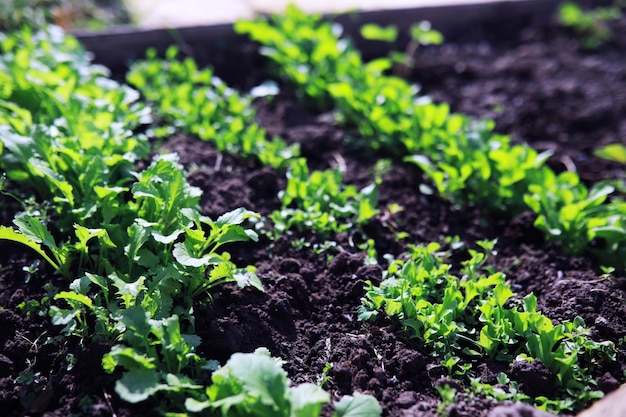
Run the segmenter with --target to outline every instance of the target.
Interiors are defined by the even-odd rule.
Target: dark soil
[[[335,395],[351,394],[355,390],[374,394],[383,407],[385,416],[435,416],[439,398],[436,386],[448,384],[462,391],[462,382],[449,380],[440,362],[418,343],[403,337],[395,323],[384,319],[368,325],[356,319],[365,280],[380,281],[382,268],[365,264],[365,256],[356,247],[366,236],[374,239],[379,254],[401,255],[406,243],[443,242],[444,237],[457,235],[471,247],[477,239],[499,239],[493,265],[504,272],[520,297],[534,291],[541,311],[556,322],[582,316],[595,340],[611,340],[618,346],[617,362],[605,362],[593,370],[603,392],[614,391],[624,380],[626,353],[621,342],[626,336],[625,277],[605,277],[592,259],[565,256],[557,245],[547,244],[532,224],[534,216],[527,212],[514,219],[495,218],[484,215],[479,208],[460,209],[435,196],[425,196],[418,191],[424,177],[416,166],[394,163],[381,184],[380,213],[365,229],[334,237],[338,248],[319,254],[313,249],[319,238],[306,233],[230,248],[237,263],[256,265],[266,293],[223,286],[214,295],[214,302],[197,307],[197,333],[202,337],[201,354],[223,361],[236,351],[249,352],[262,345],[287,362],[285,366],[293,382],[318,382],[327,363],[333,363],[324,387]],[[595,51],[582,51],[568,30],[548,26],[527,28],[513,38],[501,38],[495,27],[480,41],[457,42],[422,49],[413,77],[434,100],[450,102],[453,110],[474,116],[495,118],[498,132],[510,133],[516,142],[526,141],[537,148],[554,150],[550,164],[555,170],[575,169],[589,184],[602,179],[624,178],[624,167],[592,156],[593,149],[608,143],[626,141],[626,39],[621,37]],[[43,264],[27,283],[23,267],[37,260],[20,247],[4,244],[0,256],[0,306],[0,408],[5,416],[46,415],[151,416],[150,403],[131,408],[116,399],[112,377],[105,374],[98,363],[108,347],[58,338],[58,332],[36,308],[18,309],[20,303],[47,295],[43,284],[54,278]],[[280,205],[277,194],[286,182],[282,174],[215,151],[212,145],[192,137],[176,136],[165,142],[162,149],[178,152],[189,171],[189,182],[203,189],[202,210],[213,217],[242,205],[266,216]],[[298,103],[286,88],[278,98],[257,101],[259,122],[271,133],[300,144],[312,168],[345,167],[345,181],[362,186],[372,180],[371,172],[375,159],[363,158],[343,141],[351,134],[337,127],[329,114],[318,114]],[[507,372],[535,395],[550,394],[552,375],[541,363],[509,367],[488,361],[480,365],[482,381],[493,383],[499,371]],[[486,416],[497,404],[462,394],[448,409],[448,416]],[[393,217],[384,209],[393,202],[405,208]],[[616,33],[626,33],[626,18],[612,24]],[[409,232],[410,238],[398,243],[394,237],[398,230]],[[9,224],[12,210],[6,208],[2,222]],[[292,243],[299,240],[308,244],[298,250]]]

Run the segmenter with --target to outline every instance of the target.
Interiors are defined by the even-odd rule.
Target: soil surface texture
[[[596,341],[611,340],[618,346],[617,361],[600,364],[593,371],[602,392],[614,391],[624,380],[626,353],[621,342],[626,336],[626,278],[618,276],[606,277],[592,259],[566,256],[558,245],[549,244],[533,226],[534,216],[527,212],[514,219],[488,217],[478,208],[457,208],[436,195],[424,195],[419,191],[426,178],[416,166],[395,161],[380,185],[380,214],[363,229],[332,237],[337,244],[321,254],[316,248],[324,242],[309,232],[229,248],[237,265],[255,264],[266,292],[225,286],[217,289],[211,303],[199,303],[196,309],[198,335],[202,338],[201,355],[224,362],[234,352],[250,352],[261,345],[285,360],[285,368],[294,383],[325,381],[324,388],[334,395],[350,394],[355,390],[375,395],[387,417],[436,416],[439,397],[436,387],[448,384],[462,392],[462,382],[449,380],[439,358],[432,357],[426,348],[404,336],[397,324],[385,318],[369,324],[356,320],[365,280],[380,282],[383,267],[368,264],[358,245],[366,238],[374,239],[379,254],[401,255],[409,243],[443,242],[445,237],[458,235],[470,248],[479,239],[499,239],[491,265],[504,272],[520,298],[533,291],[538,299],[538,309],[556,322],[582,316]],[[626,38],[620,36],[596,50],[583,51],[570,31],[552,24],[527,28],[504,37],[498,28],[484,28],[480,38],[446,42],[443,46],[420,48],[417,66],[411,76],[434,101],[450,103],[452,110],[480,118],[494,118],[498,132],[511,134],[514,141],[555,152],[548,162],[556,171],[576,170],[589,185],[599,180],[624,178],[624,166],[593,157],[593,150],[607,143],[626,143]],[[64,338],[32,302],[46,296],[46,281],[64,289],[68,284],[57,280],[43,263],[33,275],[24,269],[39,260],[24,248],[3,243],[0,255],[0,414],[8,417],[76,415],[134,417],[154,415],[149,401],[132,407],[116,399],[113,377],[104,373],[99,360],[109,347]],[[277,194],[285,185],[284,174],[217,152],[212,144],[180,134],[164,142],[161,149],[178,152],[189,173],[189,182],[203,189],[202,212],[212,218],[242,205],[265,216],[281,206]],[[329,114],[319,114],[298,102],[286,86],[277,97],[255,101],[259,122],[269,133],[300,144],[311,169],[344,168],[344,181],[359,186],[370,184],[376,158],[363,156],[346,144],[354,132],[342,130]],[[551,374],[539,363],[509,367],[490,361],[479,364],[484,382],[494,382],[496,373],[504,370],[535,395],[549,394]],[[536,412],[517,407],[514,415],[495,410],[497,403],[460,394],[447,409],[448,416],[531,415]],[[9,204],[2,204],[2,224],[10,224],[13,214]],[[610,23],[615,34],[626,33],[626,18]],[[392,216],[386,208],[393,203],[405,209]],[[406,231],[410,237],[398,242],[395,232]],[[458,253],[458,261],[465,259],[466,253]],[[32,308],[17,308],[24,302]],[[333,367],[324,374],[327,362]]]

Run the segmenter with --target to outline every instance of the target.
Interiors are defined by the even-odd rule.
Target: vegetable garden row
[[[427,179],[414,192],[472,210],[479,208],[485,221],[494,216],[508,220],[532,211],[536,229],[570,256],[586,255],[608,273],[623,274],[626,264],[626,202],[618,196],[622,183],[605,181],[586,186],[575,171],[558,173],[545,164],[550,155],[493,132],[494,123],[450,112],[448,105],[432,103],[416,86],[393,73],[399,64],[389,57],[366,63],[337,25],[290,7],[284,15],[236,24],[235,29],[260,43],[278,78],[302,104],[334,116],[334,124],[352,132],[344,148],[373,160],[370,172],[356,184],[347,183],[345,160],[336,154],[337,168],[313,169],[304,144],[272,136],[260,125],[253,97],[276,93],[271,85],[247,95],[234,90],[172,46],[162,59],[152,50],[127,72],[127,85],[111,80],[105,68],[90,63],[77,41],[51,26],[37,33],[29,29],[2,35],[0,66],[0,129],[4,203],[14,215],[11,225],[0,226],[0,238],[31,248],[47,264],[26,266],[28,279],[46,283],[47,297],[20,304],[21,315],[49,316],[58,333],[48,344],[107,345],[100,366],[115,378],[115,395],[135,411],[167,415],[314,416],[390,416],[375,388],[361,392],[325,391],[324,386],[340,385],[341,373],[326,361],[317,381],[286,373],[295,366],[272,356],[278,349],[258,345],[253,353],[230,352],[227,362],[208,348],[202,313],[241,292],[259,292],[286,279],[244,261],[256,257],[245,253],[266,245],[270,254],[287,239],[292,251],[308,251],[331,266],[348,253],[361,254],[358,263],[370,271],[365,277],[355,273],[351,279],[361,288],[359,309],[336,314],[355,315],[364,333],[391,323],[397,336],[442,366],[442,383],[434,387],[441,399],[434,409],[443,414],[462,389],[468,396],[496,402],[521,400],[554,412],[576,412],[603,395],[595,378],[611,369],[621,349],[614,341],[593,339],[581,316],[555,322],[538,310],[535,294],[517,294],[503,271],[495,270],[491,258],[497,254],[497,240],[462,241],[452,235],[435,242],[423,242],[401,227],[404,213],[412,209],[395,203],[380,205],[380,192],[394,166],[412,166]],[[158,150],[172,137],[182,134],[208,142],[218,153],[215,171],[225,158],[281,176],[278,206],[261,214],[236,205],[214,217],[202,209],[203,191],[189,182],[195,167],[182,165],[177,154]],[[522,383],[506,367],[516,362],[547,368],[551,387],[545,392]],[[385,252],[370,230],[378,223],[396,238],[396,251]],[[491,383],[477,378],[482,365],[494,361],[505,366]],[[39,412],[47,389],[22,402],[26,412]],[[420,372],[414,362],[400,373]],[[420,35],[437,36],[435,32],[415,29]],[[415,46],[434,38],[414,38]]]

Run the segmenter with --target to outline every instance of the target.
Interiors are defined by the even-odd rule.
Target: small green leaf
[[[199,401],[193,398],[187,398],[185,401],[185,409],[190,412],[198,413],[210,407],[211,407],[212,403],[210,400],[204,401]]]
[[[216,225],[220,227],[226,225],[239,225],[245,220],[252,217],[261,217],[256,213],[248,210],[244,208],[238,208],[220,216],[216,221]]]
[[[151,236],[158,242],[166,245],[171,243],[175,241],[184,231],[183,229],[178,229],[168,235],[164,235],[156,231],[152,231]]]
[[[155,369],[137,369],[125,373],[121,379],[116,382],[115,387],[116,393],[124,400],[130,403],[137,403],[145,400],[157,392],[167,387],[166,385],[160,384],[157,372]]]
[[[74,301],[79,302],[90,308],[93,306],[92,300],[85,295],[74,292],[63,291],[54,296],[55,299],[62,299],[70,301]]]
[[[610,144],[603,147],[595,150],[594,153],[597,156],[606,159],[624,164],[626,164],[626,146],[618,143],[613,143],[615,144]]]
[[[133,348],[121,345],[116,345],[112,347],[110,352],[104,355],[102,362],[104,367],[107,372],[112,372],[118,365],[123,367],[128,370],[137,369],[156,369],[155,358],[147,356],[138,352]]]
[[[249,395],[258,396],[260,402],[267,406],[274,407],[278,410],[286,409],[286,394],[288,383],[286,372],[279,366],[275,360],[270,357],[259,354],[251,354],[235,353],[229,360],[226,365],[232,375],[237,378]]]
[[[46,254],[39,243],[42,239],[37,238],[37,240],[31,238],[23,234],[19,233],[13,229],[5,226],[0,226],[0,239],[4,239],[13,241],[25,245],[34,250],[48,262],[55,270],[59,271],[60,269],[58,265]]]
[[[199,267],[207,265],[211,262],[211,256],[207,255],[200,258],[195,257],[190,254],[188,249],[184,243],[179,243],[174,244],[173,254],[174,258],[182,265],[192,267]]]
[[[364,39],[371,40],[375,40],[389,42],[394,42],[397,38],[398,32],[396,27],[392,26],[383,27],[373,23],[369,23],[362,26],[360,30],[361,34]]]
[[[382,413],[382,409],[376,399],[371,396],[358,393],[354,393],[353,396],[345,396],[339,401],[334,404],[335,410],[333,417],[379,417]]]
[[[290,417],[319,417],[323,404],[329,402],[330,398],[329,394],[317,385],[308,383],[304,383],[289,390],[288,398],[291,405],[291,412]]]
[[[501,283],[495,287],[494,292],[497,304],[501,307],[503,307],[505,302],[514,295],[513,291],[511,290],[509,286]]]
[[[442,43],[444,39],[442,34],[437,31],[432,29],[430,22],[426,21],[423,21],[411,26],[410,30],[411,38],[419,44],[426,45],[437,45]]]

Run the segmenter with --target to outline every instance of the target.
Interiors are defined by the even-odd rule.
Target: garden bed
[[[451,251],[452,271],[460,276],[461,263],[480,240],[498,239],[488,265],[505,274],[517,301],[532,292],[537,296],[537,310],[557,323],[583,317],[593,340],[614,342],[616,360],[590,365],[590,373],[605,394],[621,386],[626,368],[626,281],[622,272],[607,276],[592,257],[566,255],[560,244],[547,242],[544,234],[532,225],[537,216],[528,209],[511,218],[476,206],[459,206],[438,195],[418,165],[391,158],[389,167],[380,171],[378,214],[362,225],[323,237],[312,231],[295,231],[272,240],[262,234],[258,242],[238,243],[229,250],[236,265],[254,265],[266,292],[229,284],[212,291],[213,301],[194,304],[196,333],[203,341],[197,349],[202,356],[224,363],[232,354],[267,347],[273,356],[284,359],[284,367],[294,384],[319,383],[334,396],[350,395],[354,390],[373,395],[381,404],[384,416],[435,416],[443,398],[437,387],[457,390],[445,410],[449,416],[485,416],[499,403],[479,393],[463,391],[470,386],[467,378],[451,374],[419,339],[407,337],[398,321],[381,315],[373,322],[362,322],[357,317],[366,281],[379,284],[386,266],[384,254],[400,257],[410,245],[438,242]],[[605,144],[626,142],[626,40],[619,36],[595,50],[582,50],[574,33],[552,21],[512,30],[489,24],[461,41],[454,36],[440,46],[421,47],[410,79],[437,102],[449,102],[452,111],[495,120],[497,132],[511,135],[513,143],[527,143],[536,149],[553,151],[546,164],[556,172],[575,171],[586,185],[624,178],[625,165],[594,156],[594,151]],[[115,377],[102,371],[101,358],[111,347],[100,343],[82,343],[76,337],[60,338],[60,328],[51,326],[49,317],[29,314],[18,305],[46,296],[45,281],[64,289],[68,285],[43,264],[32,275],[23,269],[37,261],[35,253],[3,241],[0,302],[1,343],[0,362],[0,406],[12,416],[26,415],[152,416],[155,403],[151,400],[132,405],[120,401],[114,390]],[[310,170],[341,169],[344,183],[361,188],[373,183],[378,160],[389,156],[354,149],[357,130],[335,123],[334,113],[316,110],[301,100],[288,83],[282,81],[279,95],[254,100],[257,124],[291,144],[298,144]],[[278,193],[286,187],[285,173],[245,158],[218,151],[213,143],[179,132],[164,139],[158,150],[176,152],[188,173],[188,182],[204,191],[200,201],[201,213],[214,219],[240,206],[256,212],[266,219],[282,206]],[[460,363],[470,363],[482,383],[496,385],[499,372],[504,372],[532,397],[553,396],[555,375],[539,362],[516,361],[511,364],[467,356]],[[248,47],[245,62],[257,67],[232,70],[231,64],[218,56],[202,56],[203,64],[216,65],[216,75],[245,91],[271,77],[255,48]],[[3,196],[2,225],[10,225],[16,208]],[[374,242],[378,265],[362,250],[368,239]],[[613,33],[626,33],[626,18],[610,22]],[[465,248],[447,239],[458,235]],[[234,82],[233,71],[246,77]]]

